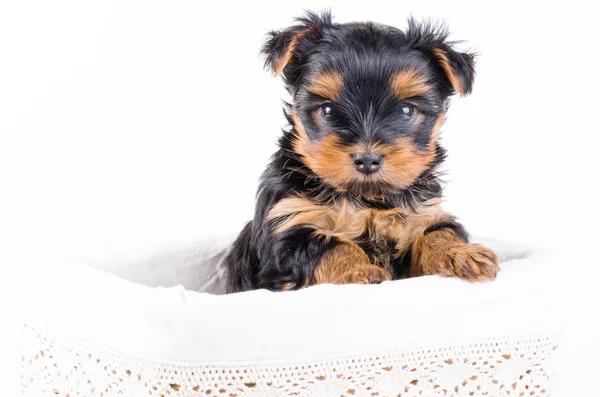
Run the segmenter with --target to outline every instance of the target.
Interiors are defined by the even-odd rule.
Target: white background
[[[446,196],[448,209],[457,214],[472,233],[551,247],[564,256],[564,282],[556,284],[556,293],[565,296],[563,356],[570,360],[558,370],[563,395],[600,396],[600,383],[595,368],[600,357],[597,338],[599,260],[596,251],[599,236],[598,183],[598,49],[597,15],[585,2],[454,2],[440,1],[385,1],[217,2],[207,5],[199,1],[3,2],[0,8],[0,169],[3,189],[0,213],[6,246],[17,247],[19,242],[47,245],[69,251],[112,250],[120,244],[151,244],[162,239],[236,231],[252,214],[257,181],[272,152],[284,122],[280,105],[285,93],[279,81],[263,70],[258,51],[267,30],[285,27],[304,10],[331,7],[337,21],[373,20],[403,28],[408,15],[446,20],[455,38],[479,52],[475,89],[471,97],[454,99],[442,137],[449,152]],[[10,275],[10,262],[3,262],[6,273]]]

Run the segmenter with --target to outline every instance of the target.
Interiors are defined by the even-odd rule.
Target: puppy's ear
[[[265,67],[272,71],[274,77],[280,74],[290,62],[297,50],[300,40],[308,36],[310,32],[309,28],[302,26],[294,26],[284,30],[278,31],[273,31],[269,33],[270,37],[266,42],[261,51],[265,57]]]
[[[453,49],[453,42],[447,42],[448,30],[444,25],[435,25],[431,23],[417,23],[412,17],[409,21],[409,26],[406,34],[412,48],[414,48],[421,51],[440,66],[444,73],[450,86],[461,96],[465,96],[471,93],[473,86],[475,75],[475,54],[470,52],[459,52]]]
[[[472,92],[475,74],[475,67],[474,54],[470,53],[463,53],[453,50],[451,46],[447,45],[443,45],[433,49],[432,52],[445,73],[452,86],[459,95],[464,97]]]
[[[305,59],[306,53],[310,48],[312,44],[322,36],[324,30],[332,26],[332,19],[330,11],[326,11],[320,14],[311,12],[307,12],[305,16],[295,20],[298,24],[282,30],[269,32],[267,39],[261,51],[265,58],[265,67],[271,70],[274,76],[276,76],[283,72],[288,66],[299,66]]]

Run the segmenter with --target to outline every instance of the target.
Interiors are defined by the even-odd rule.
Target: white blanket
[[[355,382],[358,375],[368,373],[368,367],[349,369],[349,360],[376,360],[382,368],[406,365],[415,353],[423,363],[430,351],[436,351],[440,367],[406,380],[399,372],[392,380],[373,373],[371,388],[378,387],[384,390],[409,386],[416,392],[427,392],[434,382],[460,386],[466,375],[453,367],[441,369],[458,359],[470,361],[484,347],[491,357],[508,363],[489,369],[489,359],[482,359],[478,368],[491,374],[489,379],[466,380],[471,387],[498,387],[491,380],[512,379],[525,391],[529,381],[550,385],[555,329],[551,287],[543,280],[551,261],[548,256],[523,246],[493,241],[484,241],[500,254],[503,262],[497,281],[477,284],[434,276],[388,282],[378,285],[315,286],[301,291],[278,293],[261,290],[229,295],[213,295],[206,292],[222,292],[221,261],[233,238],[228,236],[199,241],[193,240],[134,255],[122,251],[111,259],[103,252],[103,261],[93,257],[67,259],[60,253],[42,253],[29,259],[23,270],[29,281],[18,300],[23,325],[23,371],[29,379],[24,390],[33,393],[61,383],[60,392],[79,389],[86,376],[94,376],[104,385],[106,374],[81,357],[100,355],[103,360],[123,362],[128,364],[110,364],[119,375],[115,390],[153,390],[148,384],[158,387],[160,373],[145,373],[146,382],[127,381],[126,373],[142,366],[186,365],[188,380],[170,377],[169,384],[193,394],[194,387],[206,388],[213,380],[195,377],[201,370],[252,368],[251,391],[270,393],[274,380],[269,378],[270,371],[285,371],[285,379],[299,385],[310,374],[319,379],[327,374],[319,372],[294,373],[289,371],[290,364],[321,365],[329,371],[345,367],[343,387],[355,390],[368,387]],[[61,380],[42,368],[55,365],[63,368]],[[71,369],[65,378],[65,366],[86,368],[84,375]],[[534,371],[533,378],[518,378],[526,370]],[[177,390],[161,381],[163,392]],[[539,366],[535,366],[534,351],[539,351]],[[526,353],[517,362],[519,347]],[[326,384],[336,390],[339,381]],[[217,382],[226,390],[236,387]],[[409,382],[423,380],[419,388]],[[237,390],[237,396],[250,395]],[[304,383],[308,390],[315,386]]]

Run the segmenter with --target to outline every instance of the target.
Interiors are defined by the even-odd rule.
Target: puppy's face
[[[406,32],[391,27],[369,23],[333,24],[328,13],[321,16],[309,13],[307,17],[299,20],[300,24],[279,32],[273,32],[264,49],[268,64],[276,74],[282,73],[285,83],[293,98],[291,113],[295,132],[291,146],[304,164],[325,183],[339,191],[364,196],[376,196],[392,193],[408,187],[424,172],[429,169],[436,156],[436,144],[443,121],[448,97],[455,92],[465,96],[470,92],[474,75],[473,55],[456,52],[444,41],[447,33],[411,22]]]

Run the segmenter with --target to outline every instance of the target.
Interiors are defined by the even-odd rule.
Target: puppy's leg
[[[387,280],[391,280],[392,276],[389,272],[382,268],[371,263],[367,254],[356,244],[348,240],[336,239],[337,244],[325,252],[315,268],[313,275],[313,284],[327,283],[336,284],[356,283],[360,284],[379,283]]]
[[[371,264],[367,255],[359,246],[349,241],[327,236],[317,232],[314,228],[300,227],[292,228],[277,235],[277,239],[273,244],[273,260],[263,265],[257,276],[259,283],[258,287],[274,290],[289,290],[302,288],[311,285],[325,283],[341,284],[346,283],[374,283],[391,279],[391,275],[383,269]]]
[[[418,236],[412,247],[412,257],[410,273],[410,277],[435,274],[449,277],[456,277],[471,281],[482,281],[494,279],[498,270],[499,258],[493,251],[479,244],[469,244],[467,234],[459,224],[452,222],[445,222],[441,224],[431,226]]]

